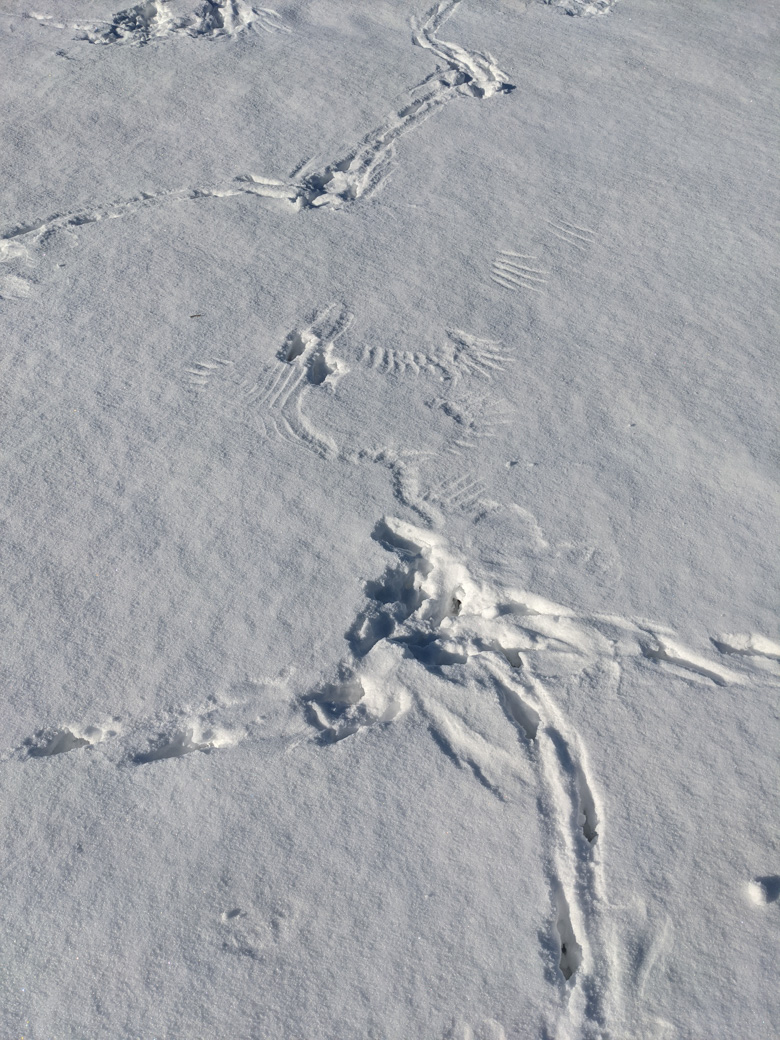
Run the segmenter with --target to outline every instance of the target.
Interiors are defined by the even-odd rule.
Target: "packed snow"
[[[0,221],[0,445],[3,957],[0,962],[0,1036],[25,1040],[706,1040],[780,1035],[780,833],[777,820],[780,703],[777,238],[777,5],[749,0],[705,5],[678,0],[364,0],[151,0],[120,10],[105,0],[8,0],[0,13],[3,169]]]

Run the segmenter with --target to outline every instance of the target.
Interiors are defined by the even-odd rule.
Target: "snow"
[[[777,203],[773,8],[746,0],[707,8],[676,0],[441,0],[288,0],[266,9],[244,0],[156,0],[117,12],[111,0],[9,0],[0,16],[4,98],[0,232],[0,446],[3,956],[0,962],[0,1035],[35,1040],[256,1040],[477,1040],[771,1036],[780,1031],[778,774],[780,661],[778,622],[777,249],[770,216]]]

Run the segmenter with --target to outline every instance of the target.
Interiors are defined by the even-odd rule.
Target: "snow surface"
[[[30,1040],[465,1040],[768,1037],[780,1034],[780,933],[777,326],[777,3],[673,0],[440,0],[286,0],[271,10],[243,0],[155,0],[119,11],[107,0],[7,0],[0,15],[2,84],[0,267],[2,846],[0,1036]]]

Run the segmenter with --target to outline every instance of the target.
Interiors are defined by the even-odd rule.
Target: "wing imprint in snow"
[[[547,230],[550,235],[574,250],[585,253],[595,240],[595,232],[590,229],[567,222],[560,219],[546,219]]]
[[[282,439],[299,444],[321,457],[330,457],[339,453],[333,439],[314,426],[305,413],[304,406],[307,394],[315,388],[331,389],[349,369],[335,353],[335,343],[349,327],[353,317],[343,306],[334,304],[317,313],[309,326],[290,332],[278,353],[276,363],[264,366],[255,376],[243,372],[230,361],[214,358],[189,364],[185,370],[189,387],[197,393],[214,398],[219,387],[222,408],[239,421],[255,421],[259,430],[266,435],[272,431]]]
[[[482,395],[471,394],[466,399],[457,399],[452,396],[435,398],[425,403],[433,412],[442,412],[453,424],[453,434],[444,449],[444,453],[458,457],[479,447],[487,447],[486,442],[498,436],[502,429],[510,423],[511,419],[506,403],[490,392]]]
[[[549,272],[538,267],[536,257],[501,249],[493,261],[491,272],[491,279],[503,288],[515,292],[522,290],[543,294],[548,281],[547,276]]]
[[[456,380],[462,377],[491,378],[505,368],[505,362],[509,360],[509,355],[501,348],[501,342],[479,338],[457,329],[448,329],[447,333],[448,341],[442,353],[441,367],[447,377]]]

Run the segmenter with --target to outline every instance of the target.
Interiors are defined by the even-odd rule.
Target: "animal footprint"
[[[150,750],[137,753],[133,758],[134,764],[145,764],[171,758],[178,758],[196,751],[209,751],[230,746],[235,743],[235,737],[223,729],[216,727],[203,726],[200,722],[196,721],[182,729],[171,733],[162,733],[150,741]]]
[[[444,1033],[443,1040],[506,1040],[506,1034],[502,1025],[493,1018],[483,1019],[477,1026],[472,1026],[462,1019],[458,1017]]]
[[[755,633],[746,634],[726,634],[710,640],[719,653],[726,655],[734,655],[739,657],[763,659],[767,661],[780,662],[780,643]]]
[[[238,907],[234,907],[221,913],[222,951],[233,956],[244,957],[254,960],[259,959],[263,950],[269,947],[286,941],[292,936],[298,914],[296,908],[286,905],[282,903],[264,909],[256,908],[245,909]]]
[[[117,735],[115,730],[104,730],[95,726],[89,726],[83,729],[77,727],[65,728],[55,731],[38,731],[32,738],[28,738],[23,745],[27,750],[28,757],[35,758],[49,757],[69,752],[81,748],[90,747],[106,738]]]
[[[32,292],[33,284],[31,281],[17,275],[10,274],[0,278],[0,299],[13,300],[20,300],[28,298]]]
[[[345,333],[352,322],[353,317],[343,305],[333,304],[316,314],[310,326],[303,330],[290,332],[279,353],[279,359],[289,364],[295,363],[304,369],[309,383],[317,386],[327,383],[334,385],[348,370],[344,362],[334,356],[334,342]]]
[[[604,15],[609,13],[617,0],[539,0],[543,5],[553,7],[570,16],[583,16]]]
[[[748,894],[752,901],[757,905],[764,905],[776,902],[780,899],[780,875],[767,875],[769,876],[756,877],[748,886]]]
[[[193,37],[233,37],[255,25],[267,32],[290,32],[276,11],[265,8],[255,8],[246,0],[203,0],[194,9],[185,7],[175,0],[145,0],[135,6],[115,13],[110,20],[92,24],[70,25],[55,21],[52,16],[33,13],[29,16],[49,28],[76,31],[83,41],[96,45],[142,45],[184,34]]]
[[[730,682],[738,682],[739,678],[736,674],[716,666],[705,658],[698,655],[676,644],[655,637],[655,646],[640,641],[641,654],[647,659],[654,662],[671,665],[709,680],[719,686],[726,686]]]
[[[190,363],[185,370],[188,387],[196,393],[212,394],[217,386],[222,390],[222,406],[241,421],[256,420],[263,435],[273,431],[282,439],[301,444],[322,458],[338,454],[338,448],[331,438],[314,427],[302,409],[307,391],[319,387],[332,388],[348,371],[346,364],[335,355],[335,344],[351,324],[352,316],[344,306],[333,304],[316,314],[311,324],[302,330],[295,330],[288,335],[277,354],[278,364],[265,365],[256,376],[235,370],[231,361],[217,358]]]

